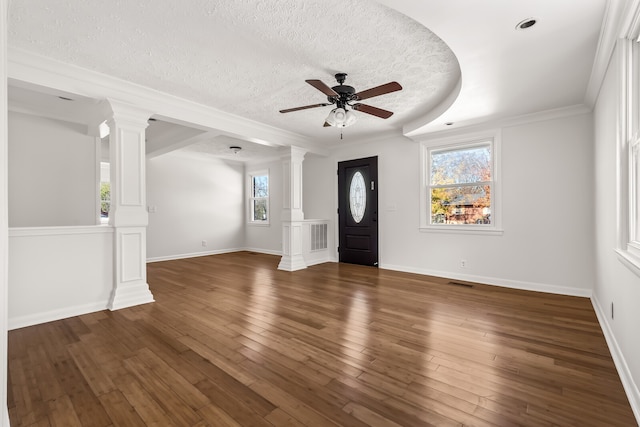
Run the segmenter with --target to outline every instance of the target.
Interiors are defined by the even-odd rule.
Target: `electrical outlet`
[[[467,264],[467,261],[463,259],[463,260],[460,261],[460,268],[466,268]]]
[[[202,247],[206,247],[207,246],[207,242],[206,240],[202,240],[201,245],[202,243]]]

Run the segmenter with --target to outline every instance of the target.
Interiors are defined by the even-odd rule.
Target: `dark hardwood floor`
[[[589,299],[521,291],[476,284],[467,286],[436,278],[331,262],[293,273],[277,271],[278,257],[244,252],[148,264],[148,281],[157,302],[114,312],[105,311],[9,332],[9,409],[12,426],[335,426],[635,426],[635,421]]]

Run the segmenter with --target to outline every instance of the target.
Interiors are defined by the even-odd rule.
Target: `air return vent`
[[[473,285],[471,284],[454,281],[450,281],[446,284],[460,287],[470,288],[473,288]]]
[[[327,249],[327,224],[318,223],[316,224],[310,224],[310,250],[314,251]]]

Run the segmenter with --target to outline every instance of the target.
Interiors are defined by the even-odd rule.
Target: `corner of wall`
[[[604,311],[595,293],[591,297],[592,304],[614,362],[633,412],[640,425],[640,392],[638,386],[635,382],[627,363],[610,326]]]

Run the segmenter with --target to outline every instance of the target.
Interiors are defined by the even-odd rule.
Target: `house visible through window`
[[[454,230],[499,231],[498,226],[499,212],[498,205],[497,154],[499,145],[497,135],[476,136],[462,137],[450,140],[423,142],[422,148],[421,223],[421,229],[430,230]]]
[[[452,149],[434,150],[430,151],[430,180],[429,184],[430,214],[431,224],[491,224],[491,146],[488,142],[475,146]]]
[[[269,178],[268,171],[260,172],[249,174],[250,196],[249,200],[250,218],[250,222],[257,223],[268,224],[269,220]]]

